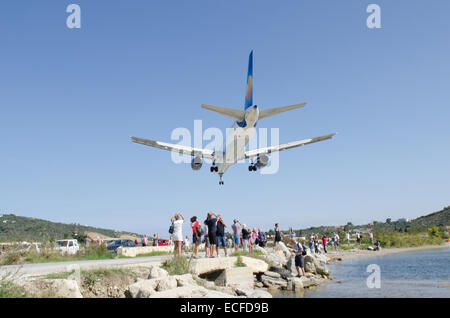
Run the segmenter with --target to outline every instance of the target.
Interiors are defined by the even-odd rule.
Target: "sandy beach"
[[[349,260],[358,258],[380,256],[387,255],[406,252],[411,252],[428,250],[437,249],[450,248],[450,243],[446,243],[441,245],[428,245],[416,247],[400,248],[384,248],[379,251],[363,250],[358,249],[346,250],[341,250],[335,251],[333,247],[329,247],[327,256],[330,258],[329,263],[334,263],[345,260]]]

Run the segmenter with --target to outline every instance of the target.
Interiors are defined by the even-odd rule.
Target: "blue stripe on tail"
[[[249,56],[248,72],[247,81],[247,87],[246,91],[244,108],[245,110],[251,106],[253,105],[253,50],[252,50]]]

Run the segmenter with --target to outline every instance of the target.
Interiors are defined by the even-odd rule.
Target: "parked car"
[[[136,247],[135,241],[126,239],[122,239],[120,240],[116,240],[109,244],[107,247],[108,250],[113,252],[117,252],[117,249],[120,247]]]
[[[157,246],[167,246],[169,241],[170,240],[164,239],[158,239],[157,242]]]
[[[77,240],[75,239],[67,239],[65,240],[60,240],[56,241],[57,247],[56,245],[55,250],[57,250],[61,251],[62,254],[67,254],[65,253],[72,255],[76,254],[79,250],[80,248]]]

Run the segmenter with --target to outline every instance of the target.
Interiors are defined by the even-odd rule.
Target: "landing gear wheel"
[[[252,166],[252,170],[255,171],[257,171],[257,167],[256,166]]]
[[[248,169],[250,171],[254,170],[253,169],[253,166],[249,166]]]
[[[214,167],[210,167],[210,171],[211,173],[214,172]]]
[[[219,170],[217,166],[215,167],[214,168],[215,172],[219,172],[217,171]]]

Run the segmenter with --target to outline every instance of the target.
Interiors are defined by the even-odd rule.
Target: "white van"
[[[75,254],[80,250],[78,242],[76,239],[67,239],[65,240],[60,240],[56,241],[57,247],[54,249],[62,251],[61,252],[61,254],[66,254],[66,253],[71,255]]]

